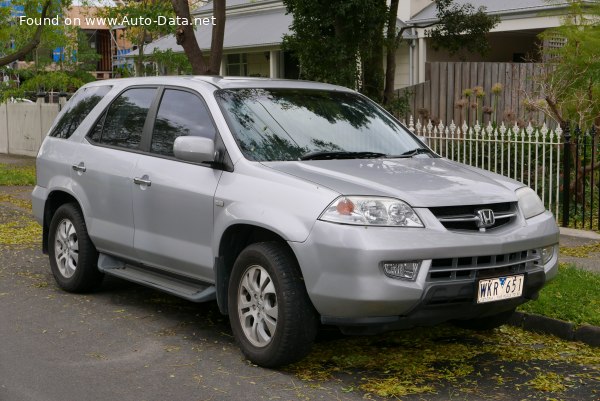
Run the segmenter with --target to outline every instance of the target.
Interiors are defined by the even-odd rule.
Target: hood
[[[492,173],[441,158],[423,158],[415,157],[403,159],[366,159],[263,162],[265,166],[331,189],[343,195],[370,195],[399,198],[414,207],[428,207],[470,205],[518,201],[514,191],[523,184]]]

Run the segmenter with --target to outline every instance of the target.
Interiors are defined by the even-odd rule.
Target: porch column
[[[425,74],[426,52],[426,41],[424,37],[420,37],[418,40],[418,55],[419,53],[418,60],[418,83],[422,83],[425,82]]]
[[[269,77],[272,78],[279,78],[279,51],[277,50],[271,50],[270,53],[269,61],[270,67],[270,73]]]
[[[220,76],[225,76],[226,74],[226,65],[227,55],[223,55],[222,58],[220,68]]]

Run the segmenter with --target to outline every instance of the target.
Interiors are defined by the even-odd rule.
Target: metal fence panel
[[[550,130],[544,123],[540,128],[535,128],[530,124],[523,129],[516,124],[509,127],[502,123],[498,126],[494,126],[489,122],[485,127],[476,122],[474,126],[469,126],[465,123],[461,126],[451,123],[447,126],[440,122],[435,126],[430,119],[424,123],[411,117],[407,126],[417,135],[426,138],[429,146],[442,157],[487,170],[512,178],[529,186],[537,192],[547,208],[557,216],[559,215],[560,196],[561,154],[563,142],[561,129]]]

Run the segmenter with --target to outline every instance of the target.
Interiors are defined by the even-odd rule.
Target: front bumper
[[[474,232],[455,232],[438,228],[409,228],[352,226],[317,221],[308,239],[304,243],[289,242],[301,266],[308,293],[323,322],[340,326],[357,325],[392,325],[396,327],[435,324],[448,320],[481,317],[506,311],[536,296],[544,283],[555,276],[558,268],[558,228],[551,213],[547,212],[527,220],[521,219],[508,227],[484,233]],[[432,260],[475,258],[496,255],[532,255],[541,248],[555,244],[554,256],[543,266],[540,262],[514,263],[525,277],[523,297],[477,305],[475,299],[479,270],[472,266],[470,276],[456,275],[446,279],[432,276]],[[380,266],[383,261],[409,261],[422,260],[421,268],[415,281],[406,281],[387,277]],[[505,275],[498,270],[498,276]]]

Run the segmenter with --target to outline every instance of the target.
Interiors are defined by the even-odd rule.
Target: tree
[[[294,53],[299,59],[302,78],[358,88],[376,99],[381,99],[383,80],[383,32],[387,8],[384,0],[369,1],[359,0],[334,0],[327,2],[316,0],[284,0],[288,13],[292,13],[294,18],[291,28],[292,34],[284,37],[284,48]]]
[[[207,63],[195,37],[195,30],[192,21],[189,1],[185,0],[171,0],[174,12],[181,22],[177,27],[175,33],[177,44],[181,45],[192,67],[193,74],[202,75],[219,75],[223,51],[224,35],[226,16],[226,0],[215,0],[212,2],[213,6],[213,15],[215,18],[215,24],[212,29],[211,49],[209,59]]]
[[[563,128],[570,123],[575,124],[583,128],[589,128],[593,124],[600,130],[600,0],[585,1],[581,0],[576,0],[571,3],[567,14],[563,19],[561,26],[546,31],[540,36],[546,45],[542,49],[542,55],[549,65],[537,78],[538,92],[532,95],[538,97],[527,99],[531,104],[536,106],[560,124]]]
[[[291,27],[292,33],[284,38],[284,47],[295,53],[300,62],[302,78],[328,82],[357,88],[373,99],[389,105],[393,99],[397,49],[403,39],[403,33],[409,28],[431,28],[428,32],[432,40],[434,48],[446,48],[453,54],[462,49],[480,52],[486,51],[489,47],[485,34],[498,23],[497,17],[487,16],[483,7],[476,10],[471,4],[459,6],[451,0],[435,0],[438,21],[433,24],[422,26],[411,25],[398,29],[396,25],[399,0],[391,0],[389,8],[384,0],[334,0],[327,2],[316,0],[283,0],[288,12],[293,14],[294,20]],[[384,49],[387,54],[384,83],[384,72],[382,64]]]
[[[131,25],[127,27],[125,35],[133,43],[137,46],[139,53],[136,59],[136,74],[141,75],[143,71],[143,64],[146,58],[144,49],[150,38],[161,36],[168,34],[174,34],[178,44],[182,46],[191,65],[192,73],[199,75],[219,75],[223,49],[226,0],[213,0],[213,13],[216,22],[213,27],[211,49],[209,59],[207,63],[196,39],[194,23],[190,9],[201,3],[196,0],[126,0],[117,6],[102,7],[99,12],[100,16],[111,19],[117,22],[122,21],[124,15],[131,21],[135,21],[141,18],[147,18],[153,21],[157,21],[159,16],[176,21],[177,25],[169,24],[154,24],[139,26]],[[150,56],[155,58],[156,54]]]
[[[537,89],[534,93],[527,93],[527,103],[543,112],[558,123],[563,129],[570,128],[574,134],[584,133],[594,126],[596,134],[591,138],[593,142],[589,149],[597,149],[600,137],[600,0],[573,0],[569,6],[568,11],[559,27],[547,30],[540,35],[545,45],[541,48],[542,55],[548,65],[534,78]],[[585,165],[578,155],[576,146],[571,146],[571,153],[570,157],[573,162],[574,175],[580,179],[570,179],[570,194],[574,194],[579,202],[583,202],[585,197],[585,188],[584,183],[591,173],[600,167],[600,162],[590,159]],[[572,128],[581,127],[579,131]]]
[[[49,0],[39,1],[32,1],[16,0],[12,2],[12,6],[23,6],[25,17],[40,19],[41,23],[34,26],[30,26],[16,22],[11,13],[11,8],[5,6],[0,15],[0,42],[2,49],[6,51],[5,55],[0,58],[0,67],[4,66],[21,59],[29,54],[39,46],[42,41],[42,35],[48,31],[47,27],[46,18],[53,18],[59,14],[63,5],[67,5],[71,2],[62,2]],[[11,43],[14,43],[15,48],[11,49]]]

